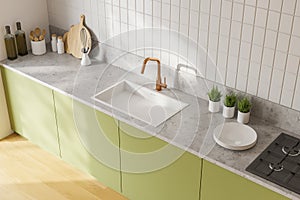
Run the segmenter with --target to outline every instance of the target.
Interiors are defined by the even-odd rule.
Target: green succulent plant
[[[246,97],[242,98],[242,99],[238,101],[238,110],[243,113],[248,113],[250,110],[252,106],[248,98]]]
[[[209,97],[210,100],[214,102],[219,102],[222,96],[221,92],[219,91],[217,86],[212,86],[214,87],[210,90],[211,91],[207,93]]]
[[[234,107],[236,103],[237,98],[235,93],[234,92],[230,92],[230,93],[226,95],[224,101],[224,105],[227,107]]]

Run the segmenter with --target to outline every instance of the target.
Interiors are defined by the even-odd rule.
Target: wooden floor
[[[0,199],[3,200],[126,200],[121,195],[97,182],[95,179],[75,169],[59,159],[29,142],[17,134],[14,134],[0,141]]]

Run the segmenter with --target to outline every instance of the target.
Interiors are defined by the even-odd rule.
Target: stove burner
[[[278,163],[274,164],[273,163],[269,163],[269,167],[270,169],[276,171],[274,172],[279,172],[283,170],[283,166]]]
[[[246,170],[267,180],[277,184],[290,190],[300,194],[300,139],[292,136],[282,133],[251,163],[246,169]]]
[[[286,155],[290,156],[295,157],[299,155],[300,155],[300,149],[297,149],[294,147],[290,149],[289,147],[283,146],[282,148],[282,152]]]

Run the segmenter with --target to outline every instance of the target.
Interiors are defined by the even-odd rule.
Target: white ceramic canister
[[[42,55],[46,53],[46,47],[45,38],[44,40],[38,41],[31,41],[32,53],[34,55]]]

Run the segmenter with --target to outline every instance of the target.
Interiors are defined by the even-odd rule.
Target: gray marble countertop
[[[8,68],[66,95],[109,115],[121,121],[140,129],[165,141],[192,153],[202,158],[250,180],[264,186],[285,196],[292,199],[300,199],[300,195],[297,194],[248,172],[244,169],[282,132],[284,132],[299,138],[299,136],[266,123],[256,118],[251,117],[249,125],[256,130],[258,137],[258,142],[254,148],[244,151],[232,151],[221,147],[214,142],[213,137],[213,131],[216,126],[227,121],[235,121],[235,119],[228,120],[224,120],[221,113],[212,114],[208,110],[208,102],[204,100],[172,88],[162,90],[161,93],[175,98],[190,105],[169,119],[164,123],[157,127],[152,127],[141,121],[131,118],[127,115],[114,110],[103,104],[94,101],[91,97],[106,88],[122,80],[129,80],[149,88],[154,88],[155,81],[147,79],[137,71],[127,71],[118,67],[96,60],[92,60],[92,66],[80,66],[80,60],[76,59],[69,55],[60,55],[49,52],[42,56],[38,56],[28,55],[24,57],[20,57],[14,61],[2,61],[3,66]]]

